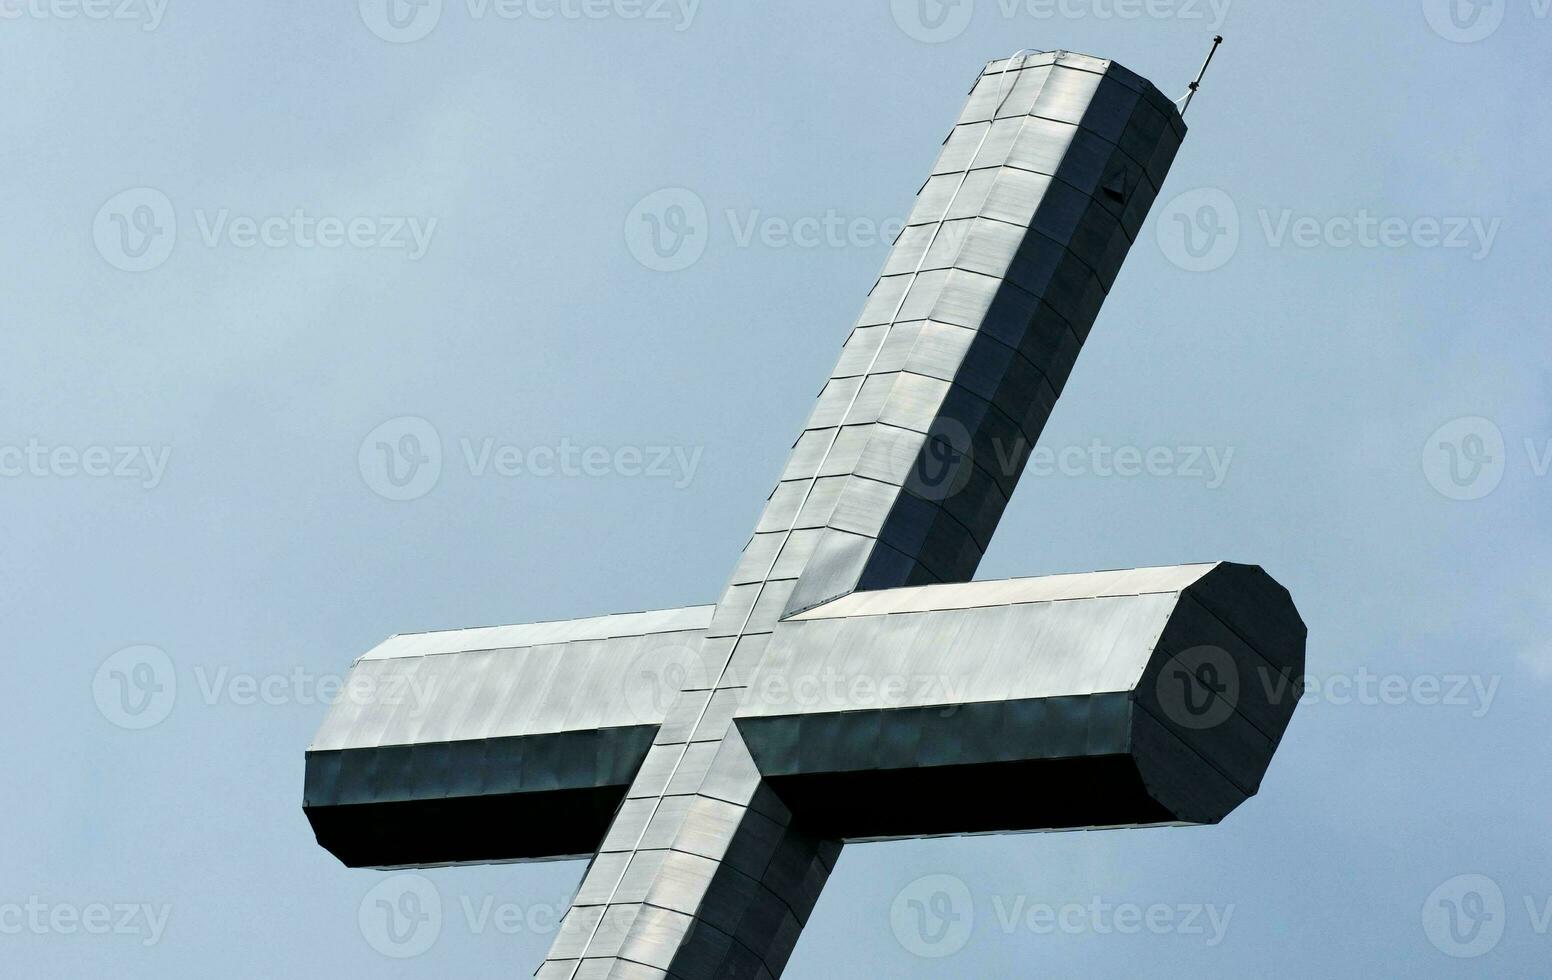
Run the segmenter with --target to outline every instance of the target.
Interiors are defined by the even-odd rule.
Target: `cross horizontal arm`
[[[841,840],[1217,821],[1255,792],[1297,703],[1303,670],[1305,628],[1286,592],[1257,567],[1223,563],[855,593],[779,625],[733,719],[756,765],[780,798],[817,834]]]
[[[379,867],[584,856],[592,854],[682,686],[706,683],[697,649],[714,607],[699,606],[569,621],[394,636],[356,661],[307,754],[304,808],[320,843],[347,865]]]
[[[714,646],[701,645],[711,606],[567,622],[396,636],[359,659],[307,754],[305,808],[321,843],[351,867],[565,858],[593,854],[656,743],[713,746],[717,720],[732,718],[760,775],[823,838],[846,839],[1162,822],[1214,822],[1255,790],[1298,697],[1305,630],[1285,592],[1257,568],[1224,563],[860,592],[779,623],[761,659],[735,668],[736,697],[713,694]],[[1203,648],[1223,681],[1237,680],[1230,696],[1173,687],[1194,681],[1162,675],[1179,653]],[[1104,793],[1043,794],[1041,805],[993,789],[1033,768],[1047,781],[1110,786]],[[1195,726],[1185,694],[1233,702],[1211,726]],[[685,777],[712,761],[693,752]],[[962,805],[979,781],[983,805]],[[928,806],[933,799],[959,801],[951,811]],[[923,792],[935,783],[953,794]]]

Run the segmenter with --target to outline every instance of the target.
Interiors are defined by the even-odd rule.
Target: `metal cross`
[[[992,62],[980,75],[720,598],[714,605],[541,624],[395,636],[355,662],[347,689],[377,692],[333,705],[306,758],[305,809],[320,842],[350,867],[592,858],[538,977],[546,978],[779,977],[845,842],[951,834],[1217,822],[1256,790],[1297,701],[1306,632],[1288,594],[1258,567],[1220,563],[975,583],[969,581],[1186,130],[1174,106],[1147,81],[1109,61],[1059,51]]]

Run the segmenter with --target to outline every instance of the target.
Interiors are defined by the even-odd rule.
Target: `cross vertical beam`
[[[761,776],[733,721],[774,630],[784,618],[857,591],[970,579],[1186,130],[1172,104],[1149,83],[1111,62],[1057,51],[991,63],[982,71],[790,457],[700,643],[703,680],[680,691],[629,789],[538,976],[542,978],[778,977],[841,847],[805,830]]]
[[[1070,53],[1056,52],[991,63],[980,75],[788,460],[723,603],[742,604],[746,592],[766,598],[778,582],[794,582],[782,612],[795,613],[855,590],[969,580],[1184,136],[1184,123],[1159,90],[1116,64]]]

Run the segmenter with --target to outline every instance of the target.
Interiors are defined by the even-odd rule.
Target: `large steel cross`
[[[716,605],[541,624],[395,636],[354,663],[351,690],[416,692],[410,697],[344,698],[331,709],[306,758],[305,809],[321,844],[351,867],[592,857],[539,976],[544,978],[779,977],[845,841],[953,834],[1216,822],[1256,790],[1295,705],[1306,631],[1287,593],[1256,566],[1221,563],[976,583],[969,581],[1186,130],[1174,106],[1146,81],[1112,62],[1060,51],[993,62],[982,71]]]

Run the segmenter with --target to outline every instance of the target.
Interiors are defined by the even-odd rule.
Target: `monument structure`
[[[971,583],[1023,467],[1186,134],[1179,112],[1153,85],[1113,62],[1064,51],[996,60],[981,72],[718,600],[710,605],[552,623],[397,635],[358,659],[350,677],[379,690],[421,694],[333,705],[307,754],[304,807],[320,843],[353,868],[589,857],[580,888],[537,975],[568,980],[779,977],[845,842],[934,835],[1215,823],[1256,791],[1298,699],[1306,630],[1287,592],[1258,567],[1224,562]]]

